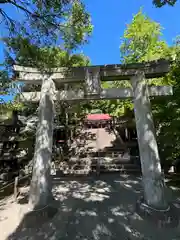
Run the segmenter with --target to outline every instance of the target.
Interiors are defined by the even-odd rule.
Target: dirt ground
[[[40,211],[33,212],[29,211],[26,197],[28,193],[28,187],[21,189],[22,193],[18,203],[14,202],[13,197],[11,196],[0,201],[0,240],[37,240],[41,239],[48,240],[136,240],[140,239],[149,240],[180,240],[180,225],[165,229],[160,228],[159,224],[148,221],[138,215],[135,206],[138,198],[142,195],[141,178],[137,176],[109,173],[98,176],[83,177],[75,178],[71,177],[61,178],[57,176],[53,176],[53,194],[56,200],[52,205]],[[94,150],[101,149],[112,146],[112,142],[115,140],[115,136],[102,129],[90,130],[90,133],[96,135],[97,139],[88,141],[86,144],[82,144],[82,148],[90,148]],[[173,183],[168,183],[169,187],[166,190],[166,194],[169,201],[176,201],[177,212],[180,208],[180,188],[173,186]]]
[[[0,202],[0,240],[37,240],[41,239],[56,240],[107,240],[135,240],[139,239],[150,240],[180,240],[180,226],[164,229],[158,227],[158,225],[142,218],[138,215],[135,209],[135,204],[142,191],[140,177],[136,176],[113,174],[103,174],[98,177],[86,177],[77,179],[67,178],[66,179],[55,177],[53,180],[53,193],[56,200],[54,207],[55,211],[50,207],[49,214],[45,214],[36,212],[32,213],[29,212],[27,203],[22,198],[18,204],[14,202],[12,197],[4,199]],[[169,200],[176,200],[178,208],[180,206],[180,189],[172,186],[166,189],[166,191]],[[24,193],[28,193],[28,188],[23,189]]]

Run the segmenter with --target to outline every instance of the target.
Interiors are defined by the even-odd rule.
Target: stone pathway
[[[81,139],[80,137],[75,140],[72,145],[72,147],[76,149],[77,154],[83,151],[84,152],[89,152],[93,151],[96,152],[100,149],[102,150],[107,147],[112,147],[112,143],[115,139],[115,135],[113,133],[109,133],[103,128],[93,128],[95,129],[82,130],[81,133]]]

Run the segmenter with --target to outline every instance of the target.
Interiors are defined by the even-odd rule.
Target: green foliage
[[[157,7],[161,7],[165,5],[167,5],[174,6],[177,1],[178,0],[153,0],[153,4]]]
[[[7,96],[11,94],[14,94],[15,90],[15,83],[14,85],[10,78],[8,72],[3,65],[2,68],[0,71],[0,104],[4,104],[4,96]]]
[[[15,101],[11,102],[10,101],[8,102],[0,101],[0,121],[4,119],[4,118],[6,119],[10,119],[12,116],[12,112],[15,110],[19,111],[23,109],[24,107],[25,106],[21,103]]]
[[[84,66],[89,65],[90,62],[89,59],[82,54],[72,54],[69,52],[59,47],[54,46],[50,47],[38,47],[34,44],[31,44],[30,41],[19,36],[18,38],[4,39],[5,42],[7,47],[6,54],[6,63],[10,65],[14,64],[15,63],[21,65],[43,68],[63,67],[74,66]]]
[[[90,36],[93,29],[93,27],[90,23],[90,18],[89,14],[85,11],[85,6],[77,1],[74,1],[74,2],[70,11],[70,16],[65,24],[64,23],[65,27],[63,30],[63,37],[64,41],[65,49],[75,49],[77,45],[79,45],[85,42],[86,43],[89,36]]]
[[[175,46],[172,49],[173,52],[176,51],[176,58],[171,68],[171,70],[167,77],[169,81],[167,81],[173,85],[173,95],[167,97],[156,99],[152,101],[153,105],[154,119],[155,117],[156,124],[158,131],[158,140],[160,148],[159,147],[162,161],[167,160],[172,161],[172,159],[180,158],[180,130],[179,126],[180,116],[180,46]]]
[[[169,47],[165,41],[161,40],[162,32],[162,27],[156,22],[150,19],[147,15],[143,14],[142,8],[133,18],[132,22],[128,25],[126,30],[125,30],[123,38],[121,40],[121,44],[120,49],[122,62],[126,64],[130,63],[145,62],[161,59],[161,58],[165,59],[169,59],[172,53],[171,49]],[[163,85],[168,83],[168,78],[160,78],[148,80],[148,85]],[[129,109],[133,109],[133,104],[129,101],[125,100],[126,107]],[[122,82],[121,85],[123,84],[126,88],[129,85]]]
[[[51,45],[55,43],[62,44],[69,49],[73,49],[86,42],[92,30],[91,20],[89,14],[87,13],[83,4],[80,0],[73,1],[67,0],[57,0],[53,1],[45,0],[41,1],[37,0],[15,1],[7,1],[3,0],[5,1],[0,1],[0,14],[7,28],[6,32],[8,36],[13,37],[23,36],[23,38],[27,38],[31,43],[35,43],[39,46],[44,46]],[[14,11],[20,11],[23,13],[20,21],[13,18],[13,15],[9,15],[8,8],[9,6],[14,7]]]
[[[148,61],[156,60],[160,58],[164,58],[166,52],[168,56],[168,47],[166,43],[160,39],[162,35],[162,27],[157,23],[153,21],[143,13],[141,8],[141,10],[133,17],[131,24],[127,25],[127,29],[125,30],[124,34],[120,48],[121,54],[121,58],[123,63],[134,63]]]
[[[0,73],[0,95],[4,95],[8,94],[9,90],[9,79],[7,71],[3,70],[1,70]]]

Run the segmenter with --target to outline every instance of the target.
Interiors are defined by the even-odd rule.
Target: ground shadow
[[[90,177],[75,179],[53,177],[54,187],[53,191],[56,201],[56,206],[57,212],[49,207],[50,214],[45,214],[44,218],[37,213],[34,213],[32,219],[32,212],[25,215],[15,232],[8,237],[7,240],[20,240],[29,239],[34,240],[38,239],[69,240],[76,240],[80,239],[87,240],[138,240],[136,239],[152,240],[163,239],[165,240],[180,239],[180,233],[178,228],[172,229],[160,229],[154,224],[143,219],[136,213],[135,204],[140,195],[142,190],[140,182],[142,178],[135,176],[112,174],[104,174],[95,178]]]

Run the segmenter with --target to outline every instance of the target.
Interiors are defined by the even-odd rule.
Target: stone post
[[[41,95],[39,106],[39,121],[36,133],[36,143],[35,147],[34,160],[32,178],[30,189],[30,193],[29,204],[34,208],[39,208],[47,205],[52,198],[52,191],[50,171],[51,171],[51,159],[52,155],[53,135],[54,113],[54,103],[53,96],[55,96],[55,85],[52,79],[48,76],[44,76],[44,78],[42,82]]]
[[[131,78],[131,82],[133,90],[134,96],[134,109],[136,124],[138,138],[138,142],[140,155],[141,164],[144,189],[144,196],[145,204],[157,209],[163,209],[167,208],[167,203],[165,198],[164,189],[164,180],[162,174],[159,154],[156,140],[155,131],[152,114],[150,101],[148,94],[148,89],[146,84],[146,80],[143,72],[139,72]]]

